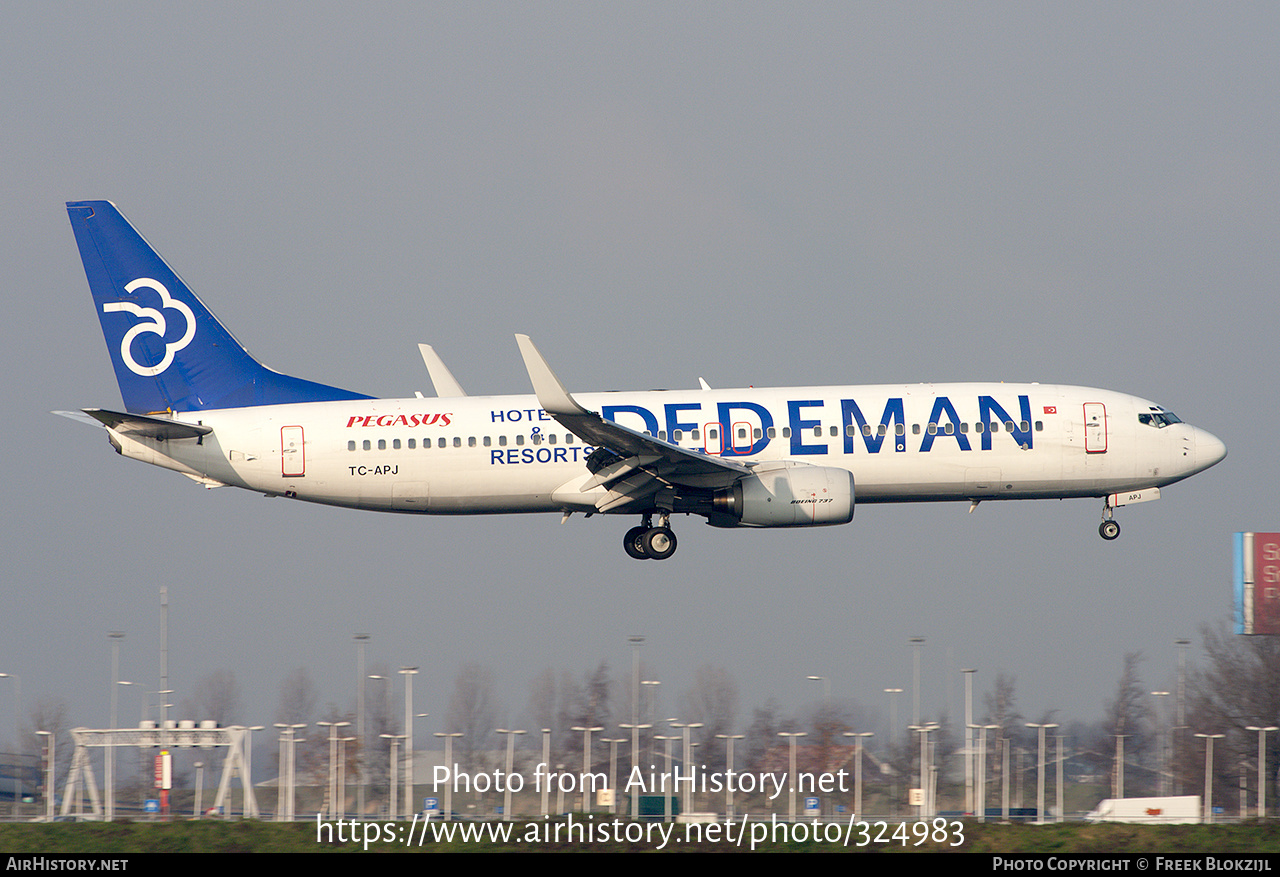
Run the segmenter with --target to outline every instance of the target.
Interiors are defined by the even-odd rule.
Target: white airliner
[[[209,487],[231,485],[271,495],[369,510],[434,514],[544,512],[633,515],[642,522],[625,533],[624,548],[635,559],[667,559],[677,549],[670,516],[694,513],[716,527],[802,527],[850,522],[857,502],[969,501],[1087,497],[1103,499],[1101,536],[1109,541],[1119,534],[1113,508],[1159,498],[1160,490],[1224,459],[1224,442],[1145,399],[1106,390],[1047,384],[969,383],[779,388],[678,390],[570,395],[527,336],[516,336],[535,395],[469,397],[430,346],[421,347],[438,398],[378,399],[273,372],[252,358],[109,201],[87,201],[67,205],[126,411],[84,410],[122,455],[177,471]]]

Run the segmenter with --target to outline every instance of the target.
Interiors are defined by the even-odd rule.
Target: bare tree
[[[281,723],[310,725],[316,712],[318,696],[314,683],[308,670],[302,666],[290,672],[282,684],[277,710],[277,721]]]
[[[1139,764],[1153,746],[1154,718],[1146,692],[1142,684],[1138,670],[1142,657],[1138,651],[1124,654],[1122,671],[1117,683],[1114,695],[1105,703],[1103,726],[1110,739],[1108,747],[1113,753],[1123,748],[1125,764]],[[1143,774],[1135,771],[1126,771],[1126,795],[1135,789]],[[1112,754],[1111,764],[1113,788],[1117,788],[1119,765]]]
[[[1224,622],[1216,626],[1202,625],[1201,631],[1206,663],[1189,671],[1187,720],[1192,727],[1179,730],[1177,769],[1183,789],[1198,789],[1203,781],[1204,745],[1191,734],[1196,732],[1227,734],[1215,744],[1215,789],[1225,796],[1239,781],[1241,763],[1253,765],[1247,780],[1251,787],[1255,784],[1258,732],[1245,730],[1250,726],[1261,727],[1280,725],[1280,638],[1273,636],[1230,634]],[[1276,770],[1280,765],[1280,734],[1271,731],[1265,735],[1268,793],[1268,802],[1277,800]]]
[[[55,741],[55,791],[62,787],[73,755],[73,745],[69,732],[68,705],[60,698],[46,698],[40,700],[31,707],[24,730],[24,751],[39,756],[40,781],[43,786],[46,776],[46,764],[44,760],[48,737],[38,734],[39,730],[49,732]]]
[[[239,720],[241,707],[241,692],[234,672],[225,669],[215,671],[201,678],[196,684],[193,691],[194,707],[188,701],[185,705],[191,718],[200,721],[210,720],[216,722],[219,727],[227,727]]]
[[[693,687],[687,690],[681,697],[681,714],[686,721],[703,725],[697,731],[696,738],[700,747],[699,761],[706,764],[721,764],[724,759],[724,742],[716,736],[732,732],[738,708],[738,688],[731,674],[722,667],[704,663],[695,672]]]
[[[491,669],[476,662],[468,662],[459,669],[449,701],[444,725],[448,733],[462,733],[454,745],[455,756],[460,760],[463,768],[468,770],[486,767],[478,763],[478,754],[493,748],[491,737],[496,727],[495,710],[494,677]]]

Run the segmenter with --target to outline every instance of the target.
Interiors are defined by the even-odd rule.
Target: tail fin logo
[[[102,306],[103,312],[125,311],[143,320],[132,327],[124,334],[120,349],[123,361],[133,373],[146,377],[154,377],[164,372],[172,363],[176,353],[188,346],[196,334],[196,321],[192,310],[182,301],[172,298],[163,283],[150,278],[137,278],[125,286],[125,291],[131,293],[140,288],[150,289],[158,293],[162,303],[162,309],[143,307],[131,302],[109,302]],[[149,333],[158,335],[163,340],[167,330],[167,323],[162,310],[173,310],[179,312],[185,320],[186,330],[178,340],[165,343],[165,353],[159,362],[151,366],[142,365],[135,360],[132,353],[133,342],[139,335]]]

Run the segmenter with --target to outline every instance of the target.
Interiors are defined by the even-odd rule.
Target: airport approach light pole
[[[682,810],[684,814],[692,811],[692,788],[694,784],[693,778],[695,773],[690,736],[690,729],[703,727],[703,723],[681,723],[674,720],[669,721],[670,727],[682,729],[682,760],[685,771],[685,779]]]
[[[1196,733],[1195,737],[1206,739],[1206,751],[1204,789],[1204,796],[1203,819],[1206,824],[1213,823],[1212,797],[1213,781],[1212,771],[1213,753],[1213,740],[1225,737],[1222,733],[1214,734]]]
[[[921,636],[913,636],[908,639],[908,643],[913,646],[913,713],[912,724],[920,727],[920,662],[921,646],[927,641]]]
[[[653,735],[653,739],[664,741],[665,773],[662,780],[662,789],[664,804],[664,822],[668,823],[672,822],[671,796],[674,789],[667,789],[667,783],[671,780],[672,762],[671,742],[680,738],[673,735]]]
[[[56,752],[56,741],[53,732],[37,730],[37,735],[47,737],[47,759],[45,792],[46,804],[46,821],[52,822],[54,815],[55,780],[54,775],[54,768]]]
[[[393,820],[397,817],[398,803],[397,797],[399,786],[399,780],[398,771],[401,765],[398,756],[399,741],[404,739],[404,735],[388,734],[384,733],[379,735],[381,739],[389,739],[390,745],[389,783],[388,817]]]
[[[929,757],[930,748],[928,741],[928,734],[938,729],[939,725],[931,722],[924,725],[912,725],[909,729],[916,732],[920,735],[920,789],[921,799],[919,815],[920,820],[927,819],[932,815],[931,786],[932,761]]]
[[[407,819],[412,814],[414,775],[413,716],[412,707],[412,678],[420,671],[416,667],[402,667],[398,672],[405,677],[404,721],[405,749],[404,755],[405,763],[404,786],[404,815]]]
[[[126,635],[121,631],[108,631],[112,652],[112,678],[110,703],[111,707],[110,727],[113,731],[118,728],[118,701],[119,655],[120,643]],[[105,788],[104,792],[105,802],[105,821],[110,822],[114,820],[114,788],[115,746],[111,745],[106,748],[104,770]],[[15,795],[15,803],[20,799],[20,795]]]
[[[541,728],[542,738],[542,758],[541,763],[546,771],[550,771],[550,744],[551,728]],[[545,820],[548,816],[550,781],[548,777],[547,782],[541,784],[541,798],[540,802],[541,814]]]
[[[656,726],[655,712],[656,700],[659,688],[662,683],[658,680],[642,680],[641,685],[646,687],[647,697],[647,715],[646,719],[647,723],[646,727],[652,728]],[[652,742],[651,738],[649,745],[649,761],[652,762],[654,755]]]
[[[806,732],[779,732],[778,736],[789,738],[790,742],[789,769],[789,820],[794,823],[797,817],[797,755],[796,746],[798,737],[807,736]]]
[[[874,732],[845,732],[843,736],[855,738],[855,819],[866,819],[862,809],[863,771],[863,738],[874,736]]]
[[[526,734],[525,730],[496,729],[494,733],[507,735],[506,762],[506,771],[503,812],[503,821],[511,822],[511,801],[512,791],[510,778],[513,772],[514,750],[515,736]]]
[[[1046,733],[1047,729],[1060,727],[1055,723],[1038,724],[1034,723],[1025,723],[1027,727],[1038,729],[1038,758],[1037,781],[1037,804],[1038,812],[1036,824],[1045,825],[1044,815],[1045,805],[1045,779]]]
[[[639,747],[639,731],[640,727],[639,714],[640,684],[640,648],[645,641],[645,637],[640,635],[632,635],[627,639],[632,649],[632,695],[630,725],[621,727],[629,727],[631,731],[631,765],[633,769],[638,765],[637,754]],[[638,791],[633,787],[631,806],[633,818],[637,811]],[[613,812],[616,812],[616,803]]]
[[[572,726],[570,730],[583,732],[583,749],[582,796],[582,813],[587,814],[591,813],[591,803],[588,788],[588,778],[590,774],[591,756],[591,733],[604,730],[602,726]]]
[[[994,724],[978,724],[969,726],[971,730],[977,730],[979,734],[979,744],[977,753],[975,811],[979,823],[985,822],[986,802],[986,755],[987,751],[986,736],[987,729],[997,729],[1001,726]]]
[[[965,794],[965,809],[969,812],[974,812],[974,755],[972,743],[973,739],[973,706],[972,691],[974,676],[976,669],[969,668],[960,670],[964,677],[965,685],[965,721],[964,736]]]
[[[453,768],[453,739],[464,736],[462,732],[436,732],[434,736],[444,738],[446,747],[445,760],[450,772],[450,780],[446,786],[445,793],[445,810],[444,817],[445,821],[452,821],[452,804],[453,776],[452,772]]]
[[[1113,798],[1121,798],[1125,797],[1124,783],[1124,745],[1123,740],[1129,735],[1119,734],[1115,734],[1116,742],[1115,767],[1115,779],[1113,793]]]
[[[640,766],[641,761],[639,751],[639,730],[652,728],[652,725],[647,723],[634,725],[624,723],[618,726],[623,729],[630,729],[632,733],[631,740],[632,744],[631,755],[631,762],[633,771]],[[637,818],[639,812],[638,807],[638,800],[641,783],[630,783],[630,813],[633,818]]]
[[[253,788],[252,779],[252,740],[254,731],[264,730],[266,726],[248,726],[246,730],[245,741],[244,788],[249,791],[243,797],[248,800],[244,809],[247,818],[260,819],[256,796],[251,793]]]
[[[1158,789],[1160,796],[1169,795],[1168,784],[1171,767],[1169,744],[1167,729],[1168,723],[1168,711],[1157,706],[1155,710],[1157,721],[1162,725],[1158,737],[1159,744],[1158,763],[1158,776],[1159,780]],[[1161,703],[1172,693],[1167,691],[1152,691],[1151,695],[1157,698],[1157,703]]]
[[[328,728],[329,746],[329,765],[328,778],[329,800],[329,818],[338,819],[338,799],[341,793],[337,786],[338,728],[350,726],[349,722],[339,722],[317,721],[318,726]]]
[[[734,744],[736,740],[745,738],[745,734],[717,734],[716,738],[727,740],[726,753],[726,819],[732,820],[735,816],[733,788],[734,783],[729,780],[733,777],[734,767]]]
[[[609,784],[610,794],[609,813],[616,815],[618,805],[617,778],[618,756],[618,744],[627,742],[626,738],[601,738],[601,742],[610,744],[610,773]]]
[[[1257,819],[1266,819],[1266,761],[1265,736],[1267,732],[1280,730],[1278,726],[1246,726],[1246,730],[1258,732],[1258,774]]]
[[[357,647],[357,727],[356,731],[357,745],[357,763],[359,770],[357,793],[357,814],[360,819],[365,819],[365,797],[367,772],[364,768],[366,757],[365,688],[366,678],[365,666],[366,646],[371,636],[365,632],[352,635]]]

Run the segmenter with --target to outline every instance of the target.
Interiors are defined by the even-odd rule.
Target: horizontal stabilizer
[[[133,437],[143,437],[157,439],[184,439],[197,438],[212,433],[212,427],[179,422],[163,418],[116,412],[100,409],[84,409],[85,414],[116,432]]]

